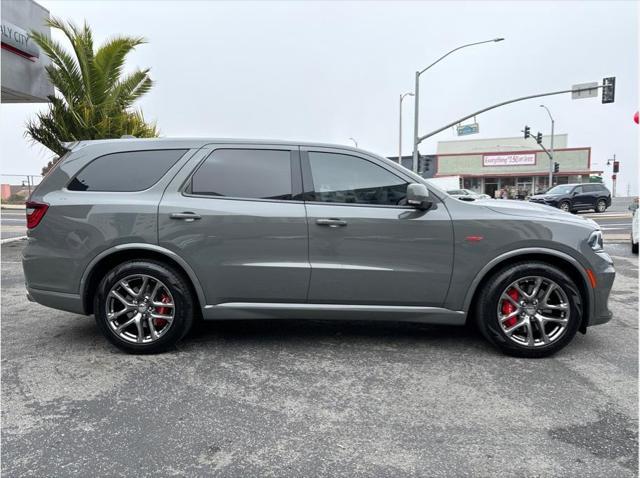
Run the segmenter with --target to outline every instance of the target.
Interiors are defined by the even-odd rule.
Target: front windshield
[[[575,187],[572,185],[560,185],[552,188],[553,189],[548,190],[546,194],[568,194]]]

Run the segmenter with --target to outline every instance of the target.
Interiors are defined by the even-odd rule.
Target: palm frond
[[[86,22],[81,27],[54,17],[47,22],[50,27],[61,31],[69,42],[72,49],[69,53],[61,44],[37,32],[32,32],[32,37],[45,54],[51,58],[51,64],[45,68],[59,95],[49,97],[50,103],[48,109],[27,122],[25,135],[33,141],[39,142],[58,155],[64,154],[63,142],[90,139],[117,138],[125,134],[131,134],[140,137],[153,137],[159,135],[155,124],[146,122],[141,112],[130,110],[136,100],[149,91],[153,84],[148,74],[149,69],[137,70],[124,77],[123,70],[127,55],[146,40],[139,37],[118,36],[107,41],[95,52],[92,32]],[[58,159],[54,159],[44,169],[51,167]]]

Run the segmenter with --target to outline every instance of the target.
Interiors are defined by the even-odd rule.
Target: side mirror
[[[432,204],[427,187],[423,184],[419,183],[412,183],[407,186],[407,204],[418,209],[422,210],[426,210],[430,208]]]

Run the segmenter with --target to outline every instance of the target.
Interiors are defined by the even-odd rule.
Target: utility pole
[[[408,92],[400,95],[399,106],[399,146],[398,163],[402,166],[402,103],[405,96],[414,96],[414,93]]]
[[[549,190],[552,186],[554,167],[554,125],[555,121],[551,114],[549,109],[544,105],[540,105],[540,107],[544,108],[547,112],[551,120],[551,136],[550,153],[549,176],[549,182],[548,184]]]
[[[612,197],[616,197],[616,187],[617,177],[618,169],[617,171],[618,165],[616,159],[616,154],[614,154],[613,157],[613,165],[612,172],[613,170],[612,177]]]
[[[419,125],[419,81],[420,75],[451,54],[461,49],[472,46],[493,42],[499,42],[504,40],[504,38],[496,38],[494,39],[462,45],[448,52],[439,58],[434,62],[425,68],[415,73],[415,86],[414,93],[415,91],[414,106],[414,125],[413,158],[413,163],[412,168],[413,172],[417,172],[418,164],[418,146],[422,139],[420,139],[418,131]]]

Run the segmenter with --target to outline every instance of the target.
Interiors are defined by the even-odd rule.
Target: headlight
[[[596,230],[591,233],[587,241],[589,245],[594,251],[598,252],[603,250],[603,239],[602,234],[600,230]]]

